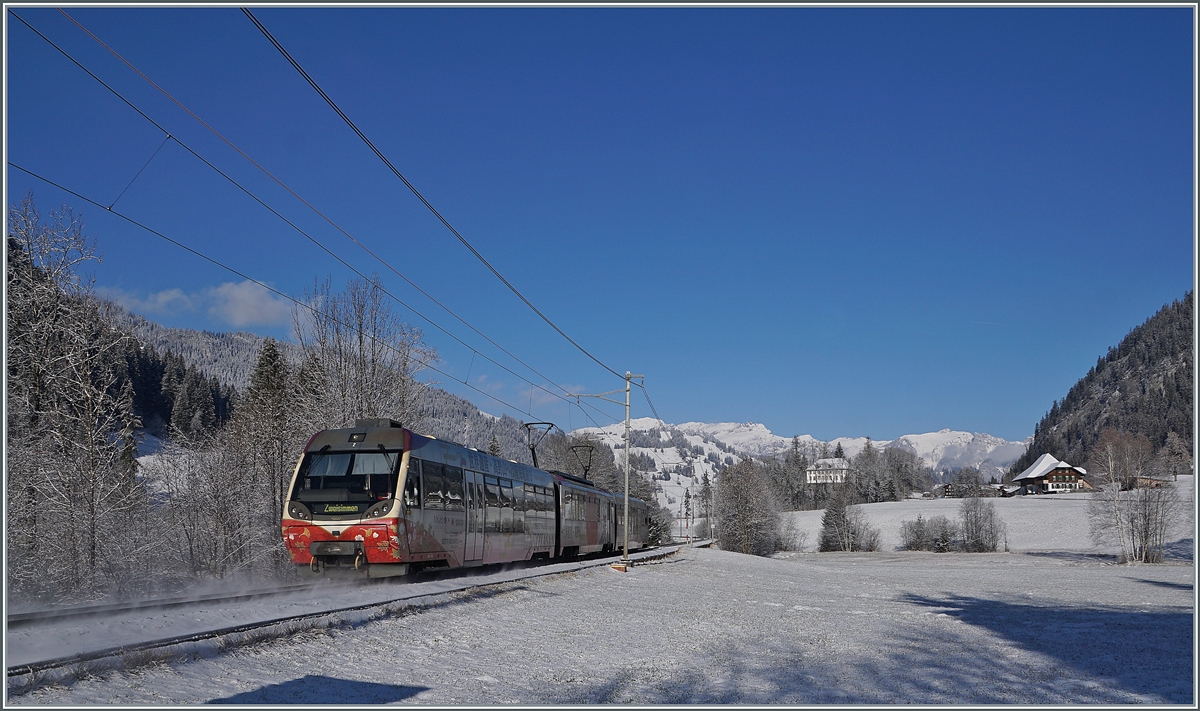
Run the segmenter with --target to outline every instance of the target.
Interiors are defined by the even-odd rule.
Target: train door
[[[476,472],[465,471],[466,523],[466,539],[464,561],[480,560],[483,556],[484,510],[483,483],[482,475]]]

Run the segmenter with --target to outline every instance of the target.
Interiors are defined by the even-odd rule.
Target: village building
[[[1124,491],[1135,489],[1148,488],[1161,488],[1165,485],[1169,486],[1172,480],[1165,475],[1147,474],[1127,478],[1121,481],[1121,490]]]
[[[820,483],[834,483],[838,484],[845,483],[847,476],[851,469],[850,463],[845,458],[827,458],[816,460],[807,470],[807,483],[811,484]]]
[[[951,482],[935,487],[935,498],[995,497],[1001,495],[1001,485],[995,484],[973,484],[961,482]]]
[[[1047,453],[1038,458],[1031,466],[1012,480],[1011,484],[1019,488],[1014,493],[1026,494],[1063,493],[1091,489],[1091,485],[1086,480],[1087,470],[1059,460]]]

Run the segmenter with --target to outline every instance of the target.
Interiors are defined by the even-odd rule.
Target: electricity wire
[[[114,206],[137,179],[145,169],[152,161],[171,138],[171,136],[168,132],[158,147],[151,156],[112,203],[107,208],[110,209]]]
[[[637,385],[641,390],[657,421],[665,428],[667,425],[658,414],[656,409],[651,401],[645,386],[643,378],[643,382]]]
[[[248,8],[242,7],[242,11],[298,72],[375,154],[461,243],[528,307],[565,339],[600,366],[619,378],[625,377],[601,361],[571,338],[544,314],[476,250],[434,207],[368,138],[311,77],[251,12]]]
[[[313,237],[289,220],[231,177],[202,156],[167,130],[112,87],[101,79],[68,53],[10,9],[9,13],[15,17],[41,38],[57,50],[73,63],[116,96],[165,135],[164,144],[168,140],[173,140],[200,161],[220,175],[270,212],[332,257],[386,295],[407,308],[415,314],[468,349],[486,359],[515,377],[528,383],[531,387],[530,410],[532,409],[532,394],[533,388],[539,389],[547,394],[570,403],[566,398],[548,390],[544,387],[527,379],[474,348],[405,302],[377,283],[377,280],[372,280]],[[266,173],[282,186],[324,218],[325,216],[293,192],[261,166],[209,126],[201,119],[176,100],[131,64],[126,61],[89,31],[68,15],[67,16],[75,24],[124,62],[148,82],[170,98],[178,105],[190,114],[247,159]],[[565,392],[570,392],[539,373],[530,366],[500,346],[438,302],[393,268],[385,261],[375,255],[368,249],[326,217],[325,219],[335,226],[353,241],[400,276],[440,306],[449,312],[470,328],[530,370]],[[456,382],[460,382],[477,391],[484,392],[466,382],[437,370],[436,372],[442,373]],[[596,411],[605,416],[616,421],[615,417],[593,407]],[[532,416],[531,412],[517,407],[513,408],[519,412],[523,412]],[[111,211],[111,206],[99,205],[105,209]],[[35,176],[44,180],[41,176]]]
[[[60,7],[59,12],[143,79],[281,187],[393,273],[489,343],[539,377],[566,393],[568,390],[537,370],[479,330],[403,274],[321,211],[298,194],[266,168],[256,161],[120,54]],[[441,330],[447,332],[431,320],[418,313],[421,317]],[[456,338],[474,353],[478,351]],[[533,385],[532,381],[522,378],[526,382]]]
[[[102,209],[204,260],[289,301],[297,306],[316,314],[317,310],[312,305],[299,300],[262,282],[235,268],[230,266],[156,230],[116,210],[111,209],[94,200],[63,185],[11,161],[7,161],[8,165],[50,185],[64,192]],[[461,381],[427,361],[410,355],[417,362],[434,372],[461,383],[467,387],[505,406],[533,417],[532,413],[523,410],[518,406],[501,399],[466,382]],[[332,321],[346,327],[399,354],[400,350],[391,344],[339,320],[331,316]]]

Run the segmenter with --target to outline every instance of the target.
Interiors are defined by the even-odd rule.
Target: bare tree
[[[124,377],[123,350],[129,337],[108,324],[81,268],[97,258],[94,243],[84,235],[82,220],[67,207],[50,213],[44,222],[29,195],[9,209],[7,255],[7,479],[8,581],[10,593],[51,598],[94,596],[129,582],[146,501],[145,492],[135,475],[137,419],[132,412],[132,387]]]
[[[227,577],[233,574],[259,572],[270,575],[278,572],[283,553],[278,534],[279,518],[267,489],[254,481],[254,452],[237,439],[233,427],[215,432],[175,438],[146,466],[146,476],[154,480],[166,499],[165,506],[156,511],[156,520],[175,533],[161,544],[161,575],[178,581]]]
[[[312,292],[306,292],[307,308],[298,309],[294,316],[294,333],[303,355],[300,371],[302,404],[301,411],[307,418],[308,429],[348,426],[357,418],[391,417],[410,427],[420,427],[419,398],[428,384],[416,380],[415,375],[436,359],[435,350],[423,344],[421,330],[402,322],[391,310],[376,277],[370,283],[352,278],[344,292],[333,293],[330,279],[315,283]]]
[[[975,495],[964,498],[960,506],[960,530],[962,538],[962,550],[966,552],[995,552],[1006,546],[1006,526],[997,514],[994,503],[985,500],[979,496],[979,489],[975,488]]]
[[[1095,484],[1089,507],[1089,523],[1091,536],[1097,544],[1119,544],[1121,562],[1162,562],[1167,537],[1178,521],[1183,509],[1182,502],[1171,483],[1160,478],[1151,444],[1146,436],[1121,433],[1110,428],[1102,431],[1089,461],[1090,474]]]

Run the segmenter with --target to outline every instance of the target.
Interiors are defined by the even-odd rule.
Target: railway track
[[[169,647],[190,644],[277,626],[364,611],[441,595],[525,579],[573,572],[586,568],[603,566],[617,561],[620,557],[608,557],[575,562],[556,563],[535,567],[523,567],[481,576],[460,577],[456,583],[450,583],[442,576],[436,576],[428,587],[419,583],[396,587],[396,593],[365,603],[332,607],[316,611],[274,617],[243,624],[192,632],[129,644],[119,645],[7,667],[6,674],[9,679],[73,666],[94,663],[110,658],[120,658]],[[199,597],[185,600],[159,600],[129,605],[104,605],[92,606],[59,611],[55,618],[31,616],[24,624],[33,624],[73,616],[93,615],[117,611],[133,611],[201,603]],[[303,584],[266,591],[212,597],[205,602],[237,601],[315,588],[313,584]],[[682,546],[672,546],[630,554],[630,559],[636,566],[673,555]]]
[[[216,594],[197,596],[180,596],[131,602],[81,606],[7,614],[6,619],[8,628],[12,629],[30,625],[78,617],[154,609],[162,609],[219,602],[234,602],[314,589],[319,585],[328,587],[329,583],[323,581],[319,583],[301,583],[232,594]]]

